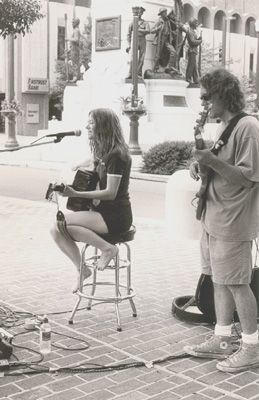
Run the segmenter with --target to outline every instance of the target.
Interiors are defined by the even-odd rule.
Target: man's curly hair
[[[217,94],[227,110],[232,113],[237,113],[244,109],[245,105],[245,100],[243,92],[242,92],[238,78],[231,73],[227,70],[223,68],[219,68],[211,71],[202,76],[200,80],[202,87],[206,90],[208,97],[210,97],[215,94]]]

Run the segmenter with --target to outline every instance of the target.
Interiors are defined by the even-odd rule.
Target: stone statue
[[[174,39],[174,33],[172,28],[170,19],[167,14],[167,9],[163,7],[159,9],[158,16],[160,17],[151,30],[151,34],[152,33],[156,34],[153,41],[153,45],[155,46],[155,53],[153,71],[156,72],[159,70],[159,66],[164,67],[166,72],[174,71],[176,63],[176,50],[173,45]]]
[[[201,32],[198,28],[199,24],[197,19],[192,17],[188,22],[190,28],[186,32],[186,38],[188,47],[187,48],[187,57],[188,59],[186,71],[186,81],[191,85],[199,85],[199,78],[197,62],[197,58],[199,47],[202,43]]]
[[[73,77],[72,81],[75,82],[80,79],[80,41],[81,33],[79,27],[80,22],[79,18],[76,18],[72,20],[73,32],[70,39],[69,38],[70,46],[70,53],[71,57],[72,71]]]
[[[151,30],[155,35],[153,42],[155,48],[155,52],[153,72],[158,72],[159,67],[163,67],[165,73],[169,73],[173,77],[180,77],[181,75],[179,68],[179,60],[183,55],[183,50],[184,42],[182,33],[185,29],[183,22],[183,8],[181,0],[175,0],[175,9],[173,9],[168,13],[165,7],[160,8],[158,14],[160,17]]]
[[[140,9],[138,17],[139,18],[138,23],[138,73],[138,77],[142,77],[142,72],[144,61],[146,50],[146,37],[150,32],[150,27],[148,23],[142,19],[142,16],[146,8],[140,7]],[[126,52],[129,53],[131,49],[132,38],[133,34],[133,22],[129,25],[127,37],[128,45]],[[129,73],[126,79],[131,79],[132,77],[132,62],[131,60]]]

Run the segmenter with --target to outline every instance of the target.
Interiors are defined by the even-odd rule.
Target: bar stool
[[[97,263],[100,256],[97,248],[94,248],[94,254],[90,257],[86,258],[86,250],[92,246],[85,244],[82,248],[81,253],[80,276],[80,284],[79,289],[76,293],[78,298],[70,317],[69,324],[73,324],[73,319],[83,297],[88,300],[87,310],[91,310],[92,306],[105,303],[114,303],[117,322],[117,332],[122,330],[120,318],[119,305],[122,301],[128,300],[130,302],[133,317],[137,317],[137,313],[133,298],[135,294],[131,286],[131,250],[128,242],[133,241],[136,230],[134,225],[128,231],[118,234],[111,234],[99,235],[105,240],[112,244],[116,245],[119,251],[116,256],[105,269],[114,271],[115,276],[113,281],[104,282],[97,280]],[[114,286],[114,294],[112,297],[96,294],[96,288],[103,285],[104,286]],[[92,271],[92,282],[83,283],[83,270],[85,266],[89,267]],[[120,269],[126,269],[126,283],[122,284],[120,281]],[[126,250],[126,259],[120,259],[120,246],[124,246]],[[100,274],[103,271],[99,271]]]

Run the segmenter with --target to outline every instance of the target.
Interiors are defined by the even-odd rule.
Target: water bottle
[[[51,327],[48,321],[48,319],[46,315],[45,317],[44,315],[42,324],[40,326],[40,350],[41,354],[45,355],[50,353],[51,351]]]

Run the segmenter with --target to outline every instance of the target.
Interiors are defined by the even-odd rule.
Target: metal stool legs
[[[86,251],[89,246],[87,245],[83,246],[81,253],[80,278],[80,282],[79,289],[76,294],[78,298],[70,317],[69,324],[73,324],[73,319],[83,297],[88,300],[88,304],[86,308],[89,310],[95,305],[105,303],[114,303],[117,323],[117,330],[122,331],[119,307],[119,303],[125,300],[129,300],[134,318],[137,316],[137,313],[133,298],[135,294],[131,286],[131,254],[130,247],[127,242],[123,242],[115,245],[117,246],[124,245],[126,248],[126,260],[120,258],[120,254],[118,253],[115,258],[106,269],[110,270],[114,270],[114,282],[109,281],[105,282],[97,280],[97,270],[96,265],[99,258],[98,249],[95,248],[94,255],[86,259]],[[97,286],[114,286],[114,296],[110,297],[101,296],[96,294]],[[86,264],[92,271],[92,283],[83,282],[84,276],[83,271]],[[127,268],[126,284],[124,286],[120,281],[120,269]],[[125,293],[124,296],[121,292],[122,289]],[[85,293],[88,288],[90,293]]]

